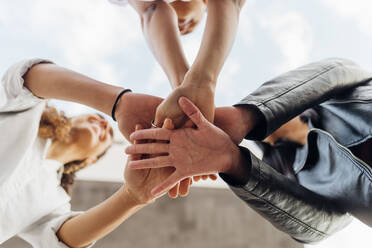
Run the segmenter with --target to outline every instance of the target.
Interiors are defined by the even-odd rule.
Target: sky
[[[170,93],[171,89],[167,79],[161,68],[154,59],[143,38],[138,16],[129,6],[121,7],[111,4],[106,0],[56,0],[52,1],[36,0],[31,1],[17,0],[1,0],[0,13],[0,75],[4,74],[8,67],[19,60],[37,57],[49,59],[62,66],[82,73],[100,81],[133,89],[133,91],[165,97]],[[331,57],[341,57],[353,60],[368,70],[372,70],[372,61],[369,57],[372,50],[372,20],[369,15],[372,11],[372,0],[315,0],[309,1],[287,0],[269,0],[265,1],[247,0],[241,12],[239,28],[233,48],[218,79],[215,101],[217,106],[232,105],[253,91],[261,84],[286,71],[311,62]],[[182,38],[184,49],[190,65],[198,51],[206,19],[193,33]],[[63,109],[68,114],[73,115],[89,111],[89,108],[77,104],[55,101],[54,104]]]
[[[0,11],[0,74],[2,75],[11,64],[22,59],[37,57],[47,58],[60,65],[79,72],[101,81],[130,88],[134,91],[166,97],[171,89],[164,73],[153,57],[144,40],[137,15],[129,6],[123,7],[112,4],[105,0],[64,0],[46,1],[2,0]],[[215,100],[217,106],[232,105],[251,92],[261,84],[286,71],[310,62],[330,57],[342,57],[351,59],[367,69],[372,68],[372,63],[368,55],[372,47],[372,30],[370,26],[370,19],[366,13],[371,13],[372,7],[371,1],[323,0],[304,1],[288,0],[276,0],[263,1],[247,0],[241,14],[239,28],[234,45],[221,73],[218,81]],[[195,32],[182,38],[185,51],[190,65],[197,54],[205,22],[203,22]],[[67,113],[76,114],[87,109],[81,106],[65,103],[60,105]]]

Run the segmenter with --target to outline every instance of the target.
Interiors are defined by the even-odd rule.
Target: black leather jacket
[[[312,128],[308,137],[308,145],[303,147],[292,144],[270,148],[262,144],[265,152],[262,161],[245,148],[241,147],[242,152],[251,158],[251,163],[247,166],[250,170],[250,178],[245,185],[238,185],[224,174],[221,175],[236,195],[276,227],[288,234],[297,241],[305,243],[313,243],[324,239],[346,226],[351,220],[350,213],[359,218],[367,224],[372,225],[372,175],[370,167],[351,154],[347,147],[358,144],[372,136],[372,131],[368,127],[372,120],[372,74],[362,69],[352,62],[344,59],[329,59],[307,65],[286,73],[264,84],[237,104],[253,107],[263,115],[263,122],[247,135],[246,139],[262,140],[286,122],[310,108],[314,108],[326,122],[315,128],[309,119],[309,124]],[[347,180],[341,184],[334,178],[343,178]],[[365,116],[364,120],[354,120],[361,115]],[[355,121],[345,121],[350,118]],[[346,178],[345,174],[352,176]],[[356,203],[350,204],[350,200]]]

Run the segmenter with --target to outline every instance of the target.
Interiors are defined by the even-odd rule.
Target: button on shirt
[[[60,242],[56,234],[62,224],[68,219],[80,213],[71,211],[70,198],[60,185],[61,177],[58,172],[62,166],[60,162],[46,159],[45,155],[50,141],[38,137],[39,122],[47,101],[34,96],[28,89],[23,86],[23,76],[33,65],[44,62],[50,62],[40,59],[22,61],[12,66],[3,77],[0,86],[0,186],[0,244],[4,242],[13,236],[18,235],[34,247],[41,248],[67,247],[64,243]]]

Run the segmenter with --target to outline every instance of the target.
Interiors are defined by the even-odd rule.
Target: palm
[[[134,192],[141,192],[141,194],[137,196],[142,203],[147,203],[155,198],[151,193],[151,190],[156,186],[161,183],[166,179],[174,172],[173,168],[168,167],[156,169],[130,170],[128,166],[126,166],[124,174],[125,181],[128,187]],[[159,197],[161,196],[156,196]]]
[[[173,134],[170,140],[170,153],[174,159],[171,163],[179,165],[177,167],[183,169],[179,172],[184,176],[202,175],[209,173],[216,173],[220,170],[215,166],[224,162],[225,157],[224,155],[231,145],[231,141],[229,136],[221,130],[213,125],[207,124],[208,125],[204,128],[196,130],[190,128],[178,130]],[[212,157],[213,162],[210,161]]]

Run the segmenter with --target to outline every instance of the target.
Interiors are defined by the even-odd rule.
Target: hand
[[[120,99],[118,103],[115,115],[118,125],[119,129],[126,139],[127,138],[129,141],[129,136],[135,129],[136,124],[140,124],[142,128],[151,128],[151,122],[154,117],[156,109],[163,100],[162,98],[157,97],[149,95],[133,93],[130,92],[123,95]]]
[[[191,187],[192,183],[193,182],[191,178],[186,178],[179,182],[168,191],[168,196],[172,198],[177,198],[179,194],[182,198],[183,197],[187,196],[189,192],[189,188]],[[174,128],[174,126],[171,120],[167,118],[164,123],[163,128],[170,129],[168,130],[173,130]],[[150,158],[152,158],[157,156],[159,155],[151,155]],[[165,141],[158,141],[158,143],[165,143]]]
[[[141,154],[136,154],[128,158],[127,166],[126,166],[124,174],[125,182],[125,190],[129,192],[136,200],[140,204],[147,204],[156,199],[151,193],[152,188],[162,182],[171,175],[174,171],[174,169],[169,167],[168,168],[150,169],[136,170],[132,170],[128,167],[128,163],[138,160],[142,159],[143,155]],[[168,193],[172,198],[177,197],[178,193],[182,196],[188,195],[189,188],[191,185],[191,180],[187,178],[174,186]],[[165,121],[163,128],[173,129],[173,125],[169,119]],[[142,129],[141,125],[136,125],[136,130]],[[136,140],[135,144],[140,144]]]
[[[214,124],[228,134],[235,144],[240,144],[246,135],[251,131],[258,121],[256,112],[252,108],[240,106],[236,107],[222,107],[216,108],[215,113]]]
[[[148,154],[167,154],[154,158],[146,159],[129,162],[128,166],[133,169],[156,168],[168,168],[174,170],[167,179],[152,190],[152,194],[157,195],[162,193],[168,188],[186,177],[202,175],[229,171],[234,161],[235,155],[239,154],[239,150],[227,134],[206,120],[196,106],[185,97],[181,97],[179,103],[182,110],[192,121],[197,127],[197,129],[191,128],[186,128],[174,130],[159,129],[161,128],[136,131],[130,136],[131,140],[137,141],[144,140],[164,140],[170,142],[166,144],[157,143],[137,144],[127,147],[126,154],[134,155],[143,153]]]
[[[191,100],[201,111],[208,121],[213,121],[214,117],[214,92],[212,88],[208,87],[200,87],[190,84],[183,84],[177,88],[160,104],[156,110],[155,119],[155,124],[160,127],[166,118],[170,118],[173,122],[176,128],[182,127],[186,122],[188,118],[181,109],[178,104],[178,101],[181,96],[184,96]]]

